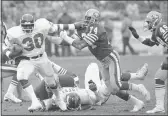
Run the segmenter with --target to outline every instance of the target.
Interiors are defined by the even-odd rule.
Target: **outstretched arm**
[[[152,39],[148,38],[144,38],[139,36],[135,28],[130,26],[129,29],[132,33],[133,36],[143,44],[149,46],[154,46],[156,43],[150,40]]]
[[[86,47],[88,46],[88,44],[85,40],[78,38],[72,39],[74,38],[69,37],[66,32],[67,31],[61,31],[60,33],[60,37],[66,41],[68,43],[74,47],[80,50],[81,50]]]

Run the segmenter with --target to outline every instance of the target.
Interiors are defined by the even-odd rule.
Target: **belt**
[[[20,63],[20,60],[28,60],[35,59],[41,57],[42,57],[43,54],[39,54],[39,55],[31,57],[24,56],[20,56],[15,59],[16,61],[17,59]]]

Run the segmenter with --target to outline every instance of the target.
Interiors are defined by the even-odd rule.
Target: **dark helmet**
[[[70,93],[66,96],[67,108],[70,110],[78,110],[81,106],[81,101],[79,95],[75,93]]]
[[[35,23],[34,17],[30,14],[24,14],[21,19],[20,21],[20,25],[21,25],[23,31],[27,33],[31,33],[33,31],[34,27],[34,21]]]

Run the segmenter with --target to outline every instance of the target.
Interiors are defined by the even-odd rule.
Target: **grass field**
[[[143,81],[133,81],[131,82],[138,83],[143,83],[150,92],[151,94],[151,100],[149,103],[145,103],[145,108],[140,111],[135,113],[131,113],[129,112],[133,107],[131,103],[127,102],[124,101],[116,97],[111,95],[110,99],[102,106],[96,106],[94,110],[77,111],[69,112],[35,112],[31,113],[26,109],[30,106],[30,102],[24,102],[20,104],[17,104],[5,102],[2,103],[2,114],[7,115],[148,115],[144,112],[153,108],[155,104],[154,87],[154,76],[155,72],[164,58],[163,56],[121,56],[121,65],[122,71],[129,71],[134,72],[145,63],[145,62],[149,64],[149,72],[145,80]],[[79,76],[80,80],[80,86],[84,88],[84,74],[86,69],[90,62],[97,62],[94,57],[90,57],[64,58],[56,58],[52,57],[51,60],[65,68],[75,73]],[[10,82],[11,78],[6,78],[8,79],[4,79],[4,90],[5,92]],[[143,97],[137,93],[131,93],[141,100],[145,101]],[[165,113],[161,115],[166,115],[168,114],[167,107],[168,102],[167,101],[167,92],[166,95],[166,99],[165,104],[166,108],[166,113]],[[32,81],[34,88],[37,84],[36,78],[35,78],[31,78],[31,83]],[[2,94],[2,98],[4,94],[4,92],[3,91]]]

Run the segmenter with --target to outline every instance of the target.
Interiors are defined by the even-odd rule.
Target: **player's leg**
[[[19,82],[18,81],[16,76],[17,70],[16,72],[17,69],[15,65],[4,64],[3,63],[1,68],[3,69],[1,69],[2,73],[2,78],[4,78],[12,76],[12,80],[10,84],[9,85],[8,89],[5,95],[4,96],[4,101],[14,101],[12,102],[18,103],[23,102],[21,100],[16,97],[15,97],[14,93],[16,90]]]
[[[166,87],[165,85],[168,75],[168,70],[164,70],[160,68],[159,68],[156,73],[155,76],[155,90],[156,104],[154,109],[147,111],[147,113],[154,113],[165,112],[164,106],[165,100],[164,102],[165,94]]]
[[[96,90],[99,96],[101,96],[101,98],[98,103],[95,104],[100,105],[101,105],[105,103],[109,98],[111,94],[111,90],[110,92],[108,88],[106,85],[104,79],[100,80],[101,74],[100,72],[99,74],[99,69],[97,64],[95,63],[90,63],[85,73],[85,88],[90,89],[93,91],[95,91]],[[130,101],[134,104],[134,108],[133,108],[132,112],[134,112],[138,111],[144,107],[144,103],[140,100],[131,95],[130,95],[125,91],[121,91],[121,90],[117,92],[116,95],[120,98],[126,101]],[[93,81],[94,84],[89,84],[90,80],[94,80]],[[96,88],[96,89],[93,89],[93,87]]]
[[[117,91],[117,87],[121,90],[129,90],[136,91],[140,93],[144,96],[147,101],[151,100],[150,99],[150,94],[144,86],[143,84],[139,84],[139,85],[133,83],[129,83],[126,81],[121,81],[121,73],[119,61],[118,55],[115,51],[111,53],[109,57],[113,60],[109,63],[109,71],[111,84],[114,84],[112,85],[114,90],[114,87]],[[116,85],[115,83],[116,81]]]
[[[67,77],[66,82],[69,80],[71,82],[66,83],[63,84],[64,83],[60,83],[63,85],[60,86],[64,85],[62,86],[71,86],[73,85],[69,85],[67,84],[71,84],[71,83],[74,79],[74,84],[76,84],[76,86],[79,86],[79,77],[75,74],[65,69],[51,61],[50,62],[52,65],[53,69],[56,74],[58,74],[60,81],[65,79],[65,77],[66,79]],[[63,82],[65,81],[61,81]]]
[[[41,59],[39,59],[38,67],[39,67],[38,69],[40,73],[44,78],[44,80],[49,88],[50,88],[55,95],[58,102],[59,107],[64,110],[64,106],[61,105],[64,103],[62,103],[59,93],[59,91],[61,88],[58,75],[54,73],[53,67],[52,66],[48,58],[47,57],[46,53],[44,54],[43,55]]]
[[[17,68],[17,78],[18,80],[21,84],[23,88],[23,89],[27,94],[31,100],[32,101],[31,105],[28,109],[29,111],[38,109],[42,108],[42,106],[36,96],[32,85],[28,80],[33,73],[34,75],[35,69],[34,64],[31,64],[33,63],[29,60],[22,60],[19,64]]]
[[[134,73],[130,72],[123,72],[121,75],[121,81],[125,81],[134,80],[144,80],[144,79],[148,72],[148,64],[146,63],[138,70],[136,70],[138,71]]]
[[[134,107],[132,111],[131,109],[131,112],[136,112],[140,110],[144,107],[144,102],[138,99],[132,95],[130,95],[127,91],[123,90],[120,90],[116,93],[116,97],[117,96],[123,100],[129,102],[133,103]]]

